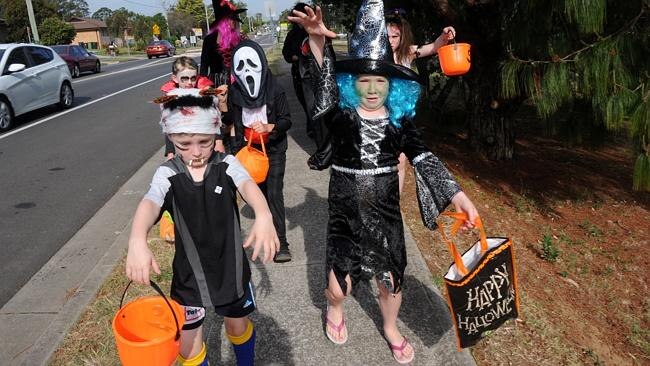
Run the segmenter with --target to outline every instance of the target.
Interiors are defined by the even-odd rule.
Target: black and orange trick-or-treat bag
[[[512,240],[504,237],[487,237],[480,218],[477,218],[474,223],[480,234],[480,240],[461,255],[453,241],[449,240],[445,234],[443,228],[439,225],[439,230],[443,239],[448,246],[454,260],[444,278],[447,295],[447,299],[457,336],[459,349],[469,347],[477,343],[488,331],[496,329],[509,319],[518,317],[519,311],[519,301],[517,289],[515,266],[515,259]],[[451,237],[455,236],[456,232],[467,218],[466,213],[444,212],[440,215],[452,217],[455,221],[451,229]]]

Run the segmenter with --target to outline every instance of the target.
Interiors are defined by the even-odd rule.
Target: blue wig
[[[417,82],[413,81],[396,78],[389,78],[389,92],[385,104],[389,112],[389,117],[390,121],[395,127],[400,128],[401,126],[400,120],[404,117],[413,118],[415,115],[416,106],[420,93],[420,86]],[[339,89],[340,95],[339,108],[346,109],[356,110],[360,103],[359,97],[356,92],[355,83],[358,75],[346,73],[337,74],[337,82]]]

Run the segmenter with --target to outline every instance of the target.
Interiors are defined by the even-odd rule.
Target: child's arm
[[[254,262],[262,249],[264,254],[262,262],[267,263],[272,260],[280,245],[269,208],[263,194],[257,185],[252,180],[248,179],[241,184],[238,189],[243,198],[253,209],[255,213],[255,219],[249,235],[243,245],[245,249],[254,243],[254,250],[251,258]]]
[[[413,59],[425,57],[432,55],[437,52],[439,48],[447,44],[451,39],[455,38],[455,30],[452,26],[448,26],[443,29],[442,33],[434,42],[420,46],[414,45],[410,45],[410,52],[413,56]]]
[[[126,263],[126,274],[129,279],[135,282],[148,285],[150,280],[150,270],[152,267],[155,273],[160,274],[160,268],[147,244],[147,235],[149,230],[154,224],[160,213],[160,208],[153,202],[145,198],[139,203],[133,220],[131,233],[129,238],[128,251]]]
[[[301,25],[309,35],[310,49],[319,67],[322,67],[323,61],[323,52],[325,45],[326,37],[332,38],[336,38],[336,34],[330,30],[324,25],[323,21],[321,8],[317,6],[313,9],[306,5],[304,12],[293,10],[292,15],[288,17],[288,20]]]

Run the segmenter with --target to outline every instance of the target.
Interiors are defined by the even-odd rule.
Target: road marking
[[[147,64],[130,68],[125,69],[112,72],[105,72],[100,74],[93,77],[86,78],[80,79],[75,79],[72,84],[77,84],[84,81],[93,80],[107,76],[113,75],[121,73],[141,69],[156,66],[160,63],[167,61],[171,61],[168,59],[163,59],[159,60],[156,60]]]
[[[53,119],[91,105],[95,103],[138,87],[151,82],[165,77],[169,77],[169,73],[165,73],[165,74],[132,86],[104,96],[97,99],[70,109],[60,112],[56,114],[17,129],[7,133],[0,135],[0,140],[27,129],[36,126]]]

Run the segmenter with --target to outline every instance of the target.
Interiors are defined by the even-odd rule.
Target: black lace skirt
[[[407,263],[402,219],[399,204],[398,172],[364,176],[346,173],[332,169],[329,190],[329,216],[327,240],[326,276],[332,269],[343,292],[347,293],[346,275],[350,275],[353,285],[359,281],[375,277],[383,283],[389,291],[396,293],[400,291],[405,268]],[[390,281],[390,274],[394,280]]]

